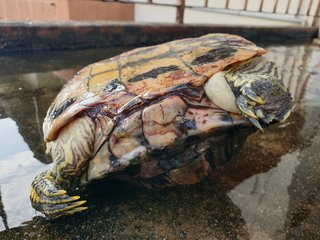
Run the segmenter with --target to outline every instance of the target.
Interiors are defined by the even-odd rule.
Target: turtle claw
[[[248,117],[256,119],[258,118],[254,112],[253,107],[249,99],[242,95],[240,95],[237,99],[237,105],[238,107],[245,116]]]
[[[62,214],[54,215],[56,216],[52,217],[52,219],[56,219],[61,217],[64,216],[68,215],[72,215],[76,213],[81,212],[88,209],[88,207],[77,207],[72,209],[68,211],[67,211]]]
[[[263,132],[264,131],[260,124],[256,119],[252,118],[248,118],[249,122],[250,122],[257,128],[261,131]]]
[[[257,96],[255,92],[249,88],[245,87],[247,88],[243,88],[241,91],[242,95],[246,96],[249,99],[261,105],[265,103],[264,102],[262,98],[258,96]]]
[[[239,105],[238,106],[240,110],[241,110],[243,114],[247,115],[248,117],[256,119],[257,117],[252,110],[248,108],[244,108],[243,106]]]
[[[63,190],[59,190],[55,193],[48,193],[48,196],[52,197],[51,196],[53,197],[54,196],[59,196],[63,195],[67,193],[67,191]]]
[[[265,124],[269,124],[274,119],[274,115],[268,115],[266,116],[263,111],[262,107],[264,103],[263,99],[255,93],[254,92],[254,91],[247,87],[243,88],[242,87],[241,93],[238,97],[236,101],[238,107],[242,114],[246,117],[248,121],[258,129],[263,132],[263,129],[259,121],[260,121]]]
[[[51,219],[55,219],[65,215],[69,215],[86,210],[88,208],[81,206],[87,201],[83,200],[79,200],[81,196],[68,196],[66,190],[58,189],[54,183],[53,178],[48,177],[49,172],[45,172],[38,175],[35,179],[31,185],[30,198],[32,205],[36,210],[41,212]]]

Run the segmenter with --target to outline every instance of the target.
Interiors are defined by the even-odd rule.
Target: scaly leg
[[[255,126],[259,129],[262,130],[260,123],[267,125],[274,121],[280,122],[285,120],[290,114],[292,106],[292,99],[288,90],[282,83],[281,77],[275,64],[262,57],[256,57],[252,59],[232,68],[225,73],[225,78],[227,81],[236,98],[236,102],[238,107],[244,116]]]
[[[87,201],[76,201],[80,199],[80,196],[75,196],[69,197],[66,190],[61,189],[61,185],[65,185],[67,189],[66,184],[59,184],[59,183],[50,169],[38,175],[31,184],[30,197],[33,208],[43,213],[48,217],[53,219],[65,215],[70,215],[87,209],[87,207],[79,207]]]
[[[36,210],[41,212],[50,218],[57,218],[66,215],[70,215],[88,208],[81,206],[87,201],[81,201],[79,196],[74,196],[70,197],[67,193],[73,183],[77,183],[79,177],[85,170],[93,152],[94,140],[94,132],[95,126],[92,120],[86,115],[75,120],[63,128],[57,139],[47,144],[47,152],[53,157],[53,168],[39,174],[34,180],[31,185],[30,198],[32,205]]]

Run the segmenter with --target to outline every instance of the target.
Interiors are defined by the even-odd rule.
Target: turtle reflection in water
[[[196,38],[185,39],[133,50],[88,66],[75,75],[71,81],[65,85],[50,107],[43,124],[44,138],[47,144],[47,153],[54,159],[51,169],[37,175],[32,184],[30,197],[33,207],[50,218],[73,214],[87,209],[79,196],[69,196],[67,191],[72,191],[73,187],[87,184],[91,181],[107,177],[121,177],[142,186],[153,187],[193,184],[202,180],[212,171],[231,158],[232,154],[238,150],[250,133],[272,123],[284,121],[289,115],[292,107],[292,100],[290,94],[281,81],[281,77],[274,63],[261,56],[266,52],[249,41],[239,36],[223,34],[211,34]]]

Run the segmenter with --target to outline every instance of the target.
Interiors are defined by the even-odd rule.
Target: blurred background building
[[[55,21],[78,20],[97,20],[120,21],[127,21],[161,23],[187,23],[247,25],[259,25],[278,26],[282,25],[305,26],[318,26],[319,16],[320,0],[0,0],[0,19],[9,20],[42,20]]]

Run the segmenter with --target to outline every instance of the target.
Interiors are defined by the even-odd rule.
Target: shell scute
[[[109,61],[102,61],[95,64],[94,65],[91,70],[90,74],[93,75],[99,74],[113,70],[118,70],[119,66],[118,65],[118,61],[116,60],[113,60]]]
[[[178,138],[179,139],[183,137],[184,133],[178,126],[183,124],[183,116],[186,111],[187,106],[181,98],[177,96],[172,96],[163,100],[156,104],[154,104],[149,107],[145,108],[142,114],[143,127],[144,135],[150,144],[151,148],[156,149],[162,148],[174,144]]]
[[[119,81],[119,71],[117,70],[111,70],[111,71],[100,73],[93,76],[88,80],[88,91],[98,93],[98,94],[103,91],[104,91],[104,89],[108,87],[109,84],[115,81]]]
[[[134,113],[124,120],[115,128],[110,137],[110,148],[115,157],[119,159],[128,153],[133,152],[133,150],[137,148],[142,145],[142,140],[143,140],[141,136],[143,135],[142,129],[141,116],[141,111],[139,111]]]
[[[144,48],[140,48],[129,51],[119,55],[119,64],[122,69],[127,67],[139,65],[139,64],[147,61],[154,58],[160,58],[165,55],[169,54],[170,50],[169,46],[168,46],[164,44],[163,45],[153,46]]]

